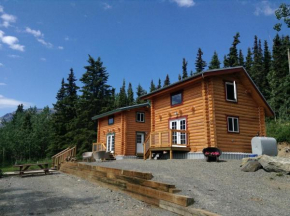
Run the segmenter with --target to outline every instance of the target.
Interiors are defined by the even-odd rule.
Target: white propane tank
[[[275,138],[271,137],[253,137],[251,141],[252,151],[253,154],[261,155],[265,154],[266,155],[273,156],[277,156],[278,152],[277,147],[277,142]]]

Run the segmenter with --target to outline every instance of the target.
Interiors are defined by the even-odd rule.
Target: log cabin
[[[265,116],[274,117],[273,111],[249,75],[243,67],[228,68],[205,71],[150,93],[141,97],[141,99],[150,101],[151,108],[151,131],[144,143],[144,159],[151,158],[157,153],[165,158],[203,158],[201,151],[207,147],[216,147],[222,150],[224,155],[230,155],[228,159],[235,155],[242,155],[247,156],[251,151],[251,139],[255,136],[266,136],[265,120]]]
[[[93,144],[93,152],[98,151],[105,151],[110,152],[112,156],[117,159],[130,158],[135,158],[139,156],[143,157],[143,144],[145,140],[146,135],[150,133],[150,123],[151,119],[150,114],[150,104],[145,103],[120,108],[93,117],[92,120],[98,120],[97,138],[97,142]]]

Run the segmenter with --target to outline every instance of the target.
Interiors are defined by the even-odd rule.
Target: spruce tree
[[[182,79],[184,79],[188,77],[187,69],[187,65],[188,63],[185,58],[183,58],[182,69]]]
[[[224,58],[223,63],[224,67],[222,68],[226,68],[229,67],[229,63],[226,55],[224,55]]]
[[[209,64],[209,69],[218,69],[220,68],[220,64],[221,64],[218,58],[218,55],[216,51],[214,51],[214,53],[210,63]]]
[[[182,78],[180,74],[179,73],[178,78],[179,81],[183,79]]]
[[[127,99],[128,103],[128,106],[130,106],[134,104],[134,93],[132,88],[132,84],[130,83],[129,83],[127,91],[127,95],[128,99],[127,97],[128,101]]]
[[[269,50],[268,44],[266,40],[265,39],[264,43],[263,64],[262,68],[263,68],[262,74],[263,80],[261,84],[261,89],[263,94],[268,101],[269,98],[269,93],[270,95],[269,86],[268,78],[267,78],[271,68],[271,52]]]
[[[170,79],[168,74],[167,73],[165,80],[164,79],[164,83],[163,87],[170,85]]]
[[[198,51],[195,64],[196,68],[196,73],[199,73],[203,71],[207,64],[206,63],[202,58],[203,53],[200,47],[198,50]]]
[[[139,84],[137,88],[137,93],[136,91],[137,96],[136,100],[136,104],[141,104],[145,102],[145,101],[140,99],[140,97],[148,93],[143,89],[141,85]]]
[[[123,81],[123,84],[121,88],[120,87],[119,96],[119,102],[118,107],[124,107],[128,105],[127,98],[126,89],[125,78]]]
[[[238,31],[234,37],[234,39],[231,47],[230,50],[229,54],[227,56],[227,62],[225,65],[224,63],[225,67],[234,67],[239,65],[238,53],[237,46],[240,42],[239,38],[240,36],[240,35]]]
[[[258,38],[256,35],[254,38],[253,55],[253,62],[252,67],[250,71],[250,73],[251,77],[259,89],[261,89],[261,83],[263,78],[261,73],[262,73],[263,68],[263,64],[262,60],[263,60],[261,44],[262,43],[258,42]],[[265,76],[264,78],[266,79]]]
[[[157,87],[155,88],[160,89],[162,87],[161,83],[161,79],[159,78]]]
[[[152,79],[151,81],[150,88],[150,92],[152,92],[156,90],[156,87]]]
[[[251,70],[253,62],[251,48],[248,48],[246,59],[245,66],[246,71],[250,74],[251,74]]]
[[[238,62],[239,66],[243,66],[244,68],[245,65],[244,58],[241,48],[239,51],[239,55]]]
[[[191,70],[190,72],[190,76],[193,76],[193,71]]]

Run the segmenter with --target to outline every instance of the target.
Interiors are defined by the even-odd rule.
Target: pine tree
[[[229,63],[226,55],[224,55],[224,59],[223,62],[224,68],[225,68],[229,67]]]
[[[240,42],[239,38],[240,36],[239,32],[238,31],[234,37],[234,40],[230,49],[230,51],[228,55],[227,56],[227,64],[226,62],[225,67],[234,67],[239,65],[238,53],[237,46]]]
[[[241,49],[240,48],[239,53],[238,62],[239,66],[243,66],[244,67],[245,66],[244,57]]]
[[[199,73],[203,71],[207,64],[206,63],[202,58],[203,53],[200,47],[198,50],[198,51],[195,64],[196,68],[196,73]]]
[[[162,87],[161,83],[161,79],[159,78],[157,87],[155,88],[160,89]]]
[[[164,79],[164,83],[163,87],[170,85],[170,79],[168,74],[167,73],[165,80]]]
[[[123,84],[121,88],[120,87],[119,96],[119,102],[118,107],[124,107],[128,105],[127,98],[126,89],[125,78],[123,81]]]
[[[179,73],[178,78],[179,81],[183,79],[182,78],[180,74]]]
[[[143,89],[141,85],[139,84],[137,88],[137,93],[136,91],[137,96],[136,100],[136,104],[141,104],[145,102],[145,101],[140,99],[140,97],[148,93]]]
[[[251,70],[253,62],[251,48],[248,48],[246,59],[245,66],[246,71],[250,74],[251,74]]]
[[[188,77],[187,69],[187,65],[188,63],[185,58],[183,58],[182,69],[182,79],[184,79]]]
[[[254,38],[253,55],[253,62],[252,67],[250,71],[250,73],[251,77],[259,89],[261,89],[261,81],[263,78],[261,75],[263,68],[263,61],[262,63],[263,58],[262,53],[261,42],[258,42],[258,38],[256,35]]]
[[[269,87],[269,83],[267,78],[271,68],[271,52],[269,50],[268,44],[266,40],[264,42],[264,47],[263,60],[263,64],[262,69],[263,67],[262,75],[263,79],[261,83],[261,90],[266,99],[269,99],[269,93],[270,95]]]
[[[156,90],[156,87],[152,79],[151,81],[150,88],[150,92],[152,92]]]
[[[190,72],[190,76],[193,76],[193,71],[191,70]]]
[[[134,104],[134,93],[132,88],[132,84],[130,83],[129,83],[127,91],[128,106],[130,106]]]
[[[220,64],[221,64],[218,58],[218,55],[216,51],[214,51],[214,53],[210,63],[209,64],[209,69],[218,69],[220,68]]]

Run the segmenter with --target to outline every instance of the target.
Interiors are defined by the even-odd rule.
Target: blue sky
[[[0,0],[0,116],[15,110],[19,103],[23,103],[25,107],[34,106],[41,108],[47,105],[52,107],[62,78],[67,78],[70,68],[74,68],[75,76],[79,79],[85,71],[83,67],[87,65],[88,53],[95,58],[100,56],[110,75],[109,84],[115,87],[118,91],[124,78],[136,88],[139,82],[147,91],[152,78],[156,84],[161,77],[162,83],[168,73],[172,82],[177,81],[178,74],[181,73],[182,58],[186,58],[188,62],[188,70],[194,70],[197,51],[200,46],[204,53],[204,59],[208,63],[216,50],[221,61],[228,52],[236,32],[240,32],[241,45],[238,46],[246,56],[247,47],[252,46],[255,34],[262,40],[267,39],[271,47],[272,40],[276,33],[273,29],[273,25],[277,22],[273,11],[284,1],[233,1],[171,0],[148,0],[82,1],[70,1],[60,0],[40,1],[28,0],[22,1],[10,0]],[[288,34],[289,30],[284,27],[282,33]]]

